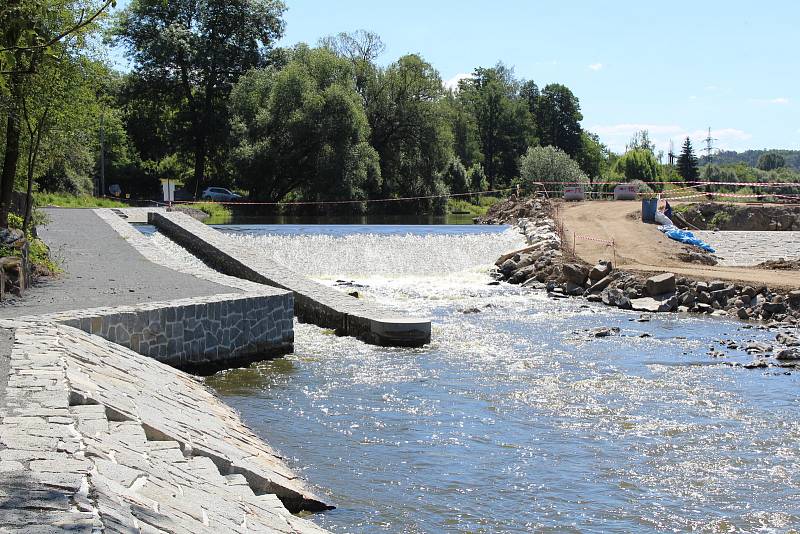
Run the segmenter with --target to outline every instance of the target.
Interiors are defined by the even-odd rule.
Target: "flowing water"
[[[325,283],[405,310],[433,317],[433,342],[422,350],[372,347],[309,325],[297,324],[294,355],[213,376],[208,381],[256,432],[287,456],[290,463],[338,508],[310,519],[335,532],[680,532],[787,532],[800,526],[800,424],[798,376],[779,369],[747,370],[734,364],[751,360],[744,353],[725,349],[719,340],[772,340],[773,334],[730,321],[669,314],[639,322],[640,314],[587,304],[579,299],[555,302],[542,293],[507,285],[489,285],[488,267],[501,253],[523,244],[515,231],[487,227],[315,228],[231,227],[231,234],[297,270]],[[596,339],[587,328],[619,326],[620,335]],[[707,354],[710,348],[726,351],[726,356],[713,358]]]

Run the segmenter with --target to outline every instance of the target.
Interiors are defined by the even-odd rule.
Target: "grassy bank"
[[[208,215],[210,220],[204,221],[211,224],[219,224],[231,219],[232,215],[232,210],[223,204],[212,202],[200,202],[188,204],[188,206],[202,211]]]
[[[465,200],[470,197],[454,198],[450,198],[448,201],[448,212],[452,214],[455,213],[461,213],[476,216],[485,214],[490,207],[502,199],[498,197],[488,196],[480,196],[477,203],[475,203]]]
[[[61,193],[34,193],[35,204],[40,207],[51,206],[69,208],[105,208],[126,207],[127,205],[119,201],[115,200],[94,197],[87,195],[73,195]]]

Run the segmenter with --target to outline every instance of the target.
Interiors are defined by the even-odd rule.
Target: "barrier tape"
[[[210,202],[212,203],[226,205],[262,205],[281,206],[304,205],[336,205],[387,202],[422,200],[441,198],[462,197],[474,196],[511,191],[517,190],[515,187],[477,192],[461,193],[454,193],[435,195],[378,199],[329,201],[302,201],[280,202],[262,202],[240,201],[219,201],[207,200],[173,201],[174,204],[197,204]]]
[[[574,239],[580,239],[597,242],[604,243],[608,246],[614,246],[615,244],[614,240],[608,240],[594,237],[590,236],[586,236],[577,234],[573,234]]]

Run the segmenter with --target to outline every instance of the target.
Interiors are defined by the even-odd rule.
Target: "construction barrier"
[[[610,240],[596,237],[577,234],[573,231],[573,256],[576,256],[576,244],[578,239],[589,241],[602,243],[611,248],[613,257],[613,265],[617,266],[616,249],[615,242],[613,238]]]

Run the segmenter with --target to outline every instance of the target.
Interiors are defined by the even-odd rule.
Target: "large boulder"
[[[589,278],[592,282],[596,282],[610,275],[612,270],[612,266],[610,262],[606,261],[601,261],[591,269],[589,273]]]
[[[676,279],[674,273],[663,273],[647,279],[646,284],[646,288],[647,292],[650,296],[654,296],[671,293],[674,293],[676,289]]]
[[[588,275],[588,270],[585,266],[575,263],[565,263],[562,267],[563,277],[568,281],[578,285],[582,285],[586,282]]]
[[[665,299],[657,299],[650,297],[646,297],[630,300],[632,309],[636,311],[657,312],[668,312],[677,308],[678,302],[677,297],[673,296]]]

